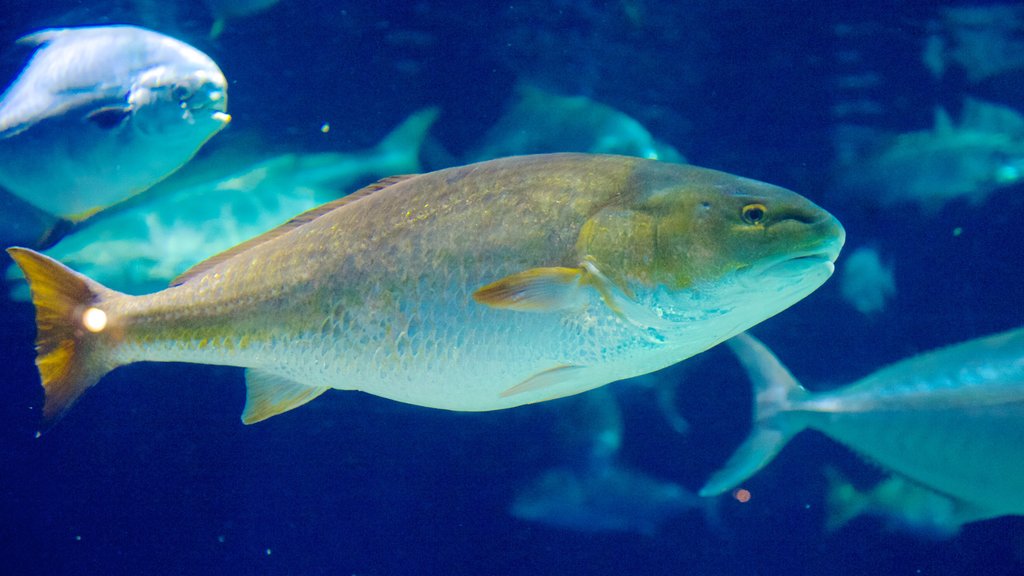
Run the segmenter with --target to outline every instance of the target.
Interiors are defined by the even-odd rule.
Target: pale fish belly
[[[501,409],[581,392],[614,381],[657,369],[681,359],[676,352],[668,355],[641,330],[607,308],[595,292],[580,310],[538,313],[495,309],[472,302],[469,290],[455,285],[442,290],[426,280],[420,290],[407,287],[399,293],[381,288],[363,290],[360,307],[342,293],[333,299],[299,298],[295,295],[259,304],[232,322],[207,332],[198,318],[182,321],[189,327],[166,338],[130,338],[116,350],[119,363],[142,361],[177,361],[255,368],[310,386],[363,391],[394,400],[427,407],[472,411]],[[145,296],[111,304],[111,316],[125,315],[125,307],[149,308]],[[551,375],[537,387],[509,395],[502,394],[541,372]],[[175,289],[181,302],[194,298],[193,287],[183,286]],[[146,321],[164,325],[168,319],[147,311]],[[183,309],[166,299],[169,291],[164,291],[164,310]],[[232,301],[231,306],[252,306]]]
[[[985,509],[1007,514],[1024,514],[1024,458],[1020,457],[1024,441],[1024,397],[1017,402],[941,409],[875,411],[858,413],[815,414],[811,425],[886,468],[891,469],[920,483]]]
[[[372,306],[335,314],[315,339],[323,345],[307,351],[307,359],[290,363],[293,374],[302,373],[301,381],[334,388],[359,390],[398,401],[429,407],[469,411],[495,410],[553,399],[664,368],[703,351],[758,322],[768,307],[789,305],[790,294],[780,297],[780,304],[764,297],[752,305],[749,290],[735,285],[719,291],[715,297],[687,298],[686,322],[668,322],[657,313],[655,300],[626,300],[620,291],[614,294],[617,311],[613,311],[596,291],[588,291],[582,307],[541,313],[495,309],[475,303],[463,285],[477,286],[463,278],[440,291],[423,282],[422,288],[405,293],[406,298],[377,300]],[[387,314],[367,312],[386,308]],[[492,276],[505,276],[503,269]]]
[[[324,329],[322,349],[315,352],[323,361],[296,362],[312,369],[303,374],[307,381],[322,386],[359,390],[405,403],[452,410],[477,411],[507,408],[580,392],[639,373],[635,361],[650,362],[650,343],[639,336],[637,329],[609,311],[596,296],[583,310],[560,313],[535,313],[493,309],[468,302],[460,293],[457,298],[436,302],[420,302],[415,310],[409,309],[385,318],[369,316],[342,317]],[[537,387],[506,394],[516,386],[541,373],[549,377],[536,381]]]

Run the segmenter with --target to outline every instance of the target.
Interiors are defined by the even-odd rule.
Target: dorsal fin
[[[417,175],[399,175],[384,178],[337,200],[326,203],[302,213],[283,224],[196,264],[171,281],[170,286],[178,286],[193,278],[201,275],[221,263],[258,245],[265,243],[304,225],[328,213],[366,197],[377,191],[402,181],[412,178]]]
[[[27,34],[17,39],[15,43],[19,45],[32,46],[38,46],[51,41],[61,35],[68,33],[70,29],[64,28],[50,28]]]

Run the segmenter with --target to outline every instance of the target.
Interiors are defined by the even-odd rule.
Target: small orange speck
[[[733,496],[738,502],[743,503],[747,503],[751,498],[751,494],[748,490],[740,488],[733,492]]]

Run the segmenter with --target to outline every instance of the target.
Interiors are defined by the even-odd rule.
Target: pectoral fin
[[[572,386],[567,389],[566,384],[573,384],[582,373],[584,367],[577,365],[559,365],[536,374],[500,394],[502,398],[524,393],[547,389],[551,389],[553,395],[548,399],[552,399],[583,391],[576,386]],[[555,393],[556,389],[559,392],[566,390],[562,393]]]
[[[247,396],[245,406],[242,415],[242,421],[246,424],[252,424],[258,422],[300,406],[314,399],[326,391],[328,387],[313,387],[292,381],[272,373],[254,369],[248,369],[246,373]]]
[[[584,270],[580,268],[554,267],[545,267],[526,270],[506,277],[478,289],[473,295],[474,300],[491,307],[521,311],[545,312],[569,308],[580,305],[584,302],[581,286]]]

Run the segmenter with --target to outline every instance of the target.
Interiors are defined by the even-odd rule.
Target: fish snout
[[[182,108],[195,112],[208,109],[217,112],[225,113],[227,109],[227,94],[226,79],[220,74],[213,74],[205,73],[196,75],[192,82],[180,84],[175,87],[172,93]]]
[[[781,229],[788,228],[785,234],[795,241],[793,248],[799,257],[812,256],[823,258],[834,263],[845,243],[846,235],[844,227],[833,215],[810,201],[806,201],[806,205],[800,205],[792,207],[779,216],[779,221],[775,225]]]
[[[833,263],[836,261],[842,249],[845,244],[846,234],[845,230],[841,223],[835,217],[825,211],[822,218],[819,221],[812,224],[814,228],[813,235],[818,238],[817,247],[817,253],[823,256]]]
[[[775,224],[781,236],[785,235],[787,246],[785,250],[760,262],[751,269],[756,272],[744,280],[752,287],[768,278],[800,284],[810,282],[819,277],[822,281],[834,272],[834,264],[838,257],[845,242],[846,234],[842,224],[833,216],[820,208],[811,212],[803,211],[796,215],[790,216]]]

